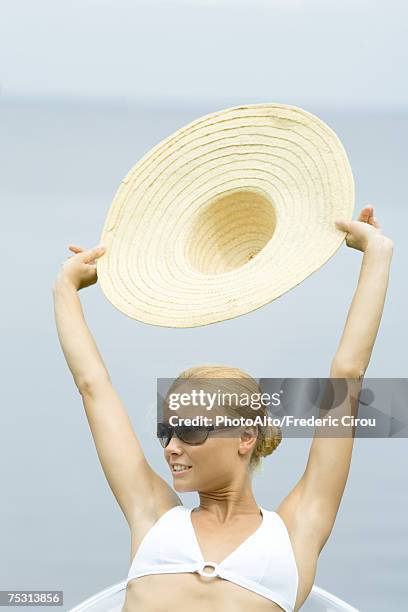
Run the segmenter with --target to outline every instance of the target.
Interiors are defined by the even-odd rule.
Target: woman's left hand
[[[383,241],[389,243],[392,247],[392,241],[387,237],[382,234],[379,222],[374,215],[374,207],[367,204],[361,211],[358,220],[347,221],[341,218],[335,220],[336,228],[347,233],[346,238],[346,244],[350,247],[364,252],[367,248],[368,244],[374,241]]]

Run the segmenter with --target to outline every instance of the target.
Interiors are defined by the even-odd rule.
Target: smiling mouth
[[[181,473],[186,472],[192,469],[192,466],[187,466],[175,464],[171,466],[172,473],[177,474]]]

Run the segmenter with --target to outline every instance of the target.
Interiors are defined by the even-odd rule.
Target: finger
[[[373,216],[370,219],[370,224],[374,227],[378,229],[379,227],[380,229],[380,225],[378,220],[377,217]]]
[[[341,218],[335,220],[335,224],[336,228],[340,230],[345,232],[349,232],[350,224],[351,223]]]
[[[372,205],[370,208],[370,212],[368,222],[372,224],[374,217],[374,208]]]
[[[107,248],[103,245],[99,245],[84,253],[83,258],[83,262],[86,263],[90,263],[104,254]]]
[[[76,253],[83,252],[85,249],[77,245],[69,244],[71,245],[68,245],[69,250],[70,250]]]
[[[364,221],[367,215],[367,207],[363,207],[360,212],[359,216],[358,217],[358,221]]]
[[[364,222],[368,222],[370,217],[373,213],[373,207],[369,205],[368,205],[364,207],[363,208],[360,213],[358,220]]]

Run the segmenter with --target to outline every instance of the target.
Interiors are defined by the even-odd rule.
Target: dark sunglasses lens
[[[164,423],[159,423],[157,426],[157,436],[163,448],[165,448],[168,444],[171,438],[171,436],[172,428]]]
[[[208,432],[207,428],[194,426],[190,427],[186,426],[180,426],[176,428],[176,432],[179,439],[188,444],[196,445],[197,444],[202,444],[206,440],[208,436]]]

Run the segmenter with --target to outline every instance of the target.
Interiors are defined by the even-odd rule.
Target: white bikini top
[[[263,517],[263,521],[256,531],[251,535],[220,563],[215,563],[210,560],[204,560],[200,549],[191,518],[192,509],[179,505],[165,512],[145,535],[135,555],[129,571],[126,584],[134,578],[151,574],[196,572],[207,578],[219,577],[234,583],[269,599],[282,607],[285,612],[293,612],[296,600],[298,585],[298,573],[294,553],[286,526],[280,515],[275,512],[259,508]],[[213,568],[212,572],[207,571],[209,567]]]

